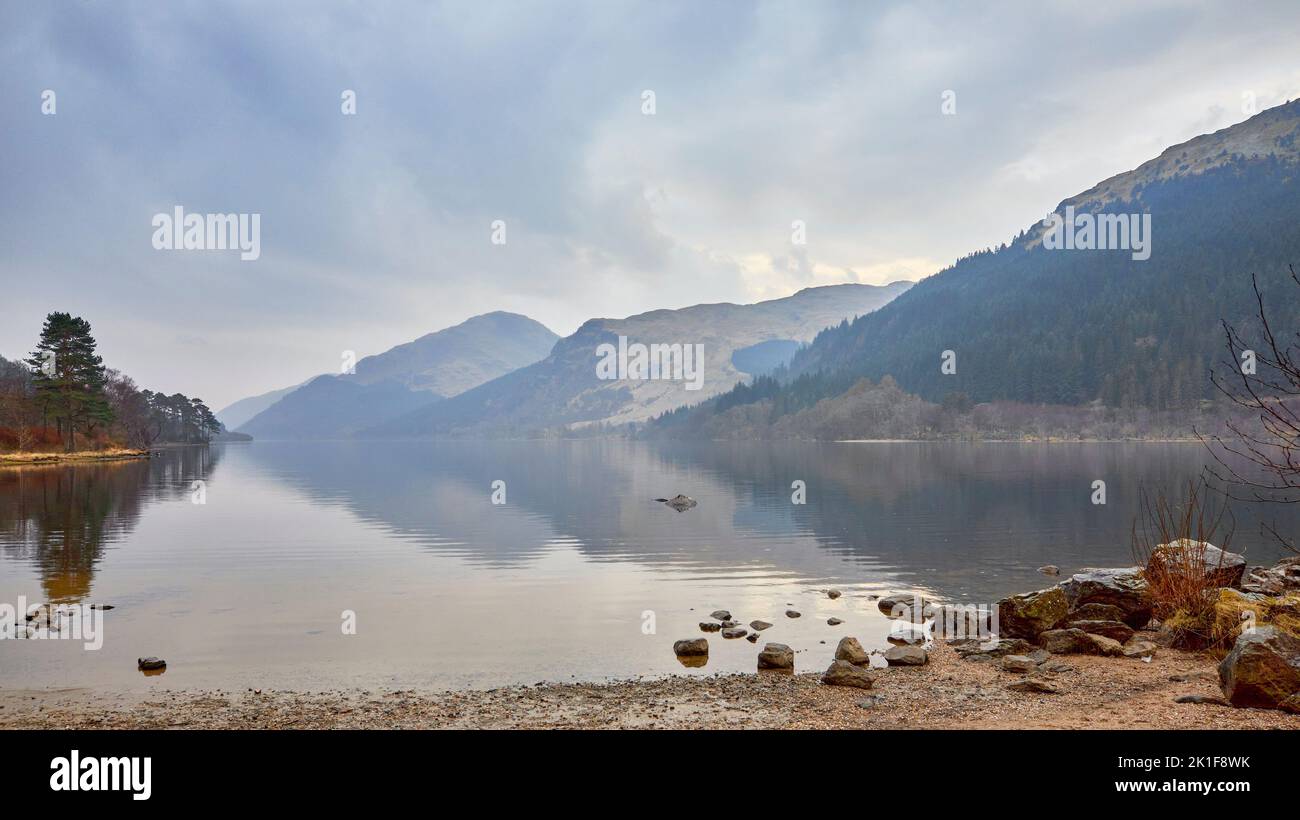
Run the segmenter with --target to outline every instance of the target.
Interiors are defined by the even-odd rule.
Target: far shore
[[[99,451],[79,451],[70,453],[58,452],[20,452],[0,454],[0,467],[48,464],[55,464],[67,462],[110,461],[149,458],[151,451],[139,449],[108,449]]]
[[[1062,655],[1069,669],[1050,675],[1057,694],[1020,693],[1007,688],[1021,677],[994,664],[961,659],[941,641],[933,649],[929,665],[880,669],[870,690],[824,685],[812,670],[798,674],[767,672],[590,683],[548,683],[483,690],[336,689],[321,691],[254,689],[166,689],[163,676],[153,691],[121,692],[96,688],[0,689],[0,729],[62,728],[149,729],[521,728],[626,729],[772,728],[795,729],[1048,729],[1053,728],[1144,729],[1300,729],[1300,714],[1202,703],[1176,703],[1176,698],[1193,695],[1220,696],[1215,660],[1207,655],[1162,648],[1149,663],[1135,659]]]

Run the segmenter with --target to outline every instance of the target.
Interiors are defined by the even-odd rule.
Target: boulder
[[[1246,559],[1242,555],[1226,551],[1208,542],[1184,538],[1157,546],[1152,552],[1146,568],[1148,575],[1159,573],[1180,576],[1191,573],[1199,574],[1205,581],[1207,587],[1236,587],[1240,584],[1247,565]]]
[[[1059,584],[1068,598],[1070,610],[1077,610],[1090,603],[1104,604],[1117,607],[1123,613],[1119,619],[1134,629],[1140,629],[1150,620],[1152,613],[1152,602],[1140,567],[1122,568],[1098,568],[1082,570]]]
[[[157,657],[137,658],[138,669],[144,671],[152,671],[164,669],[167,665],[166,661]]]
[[[1093,651],[1089,654],[1096,654],[1109,657],[1120,657],[1125,654],[1123,645],[1118,641],[1102,635],[1085,633],[1093,645]]]
[[[846,636],[839,641],[834,656],[836,660],[842,660],[857,665],[866,664],[869,660],[869,656],[856,638]]]
[[[679,656],[703,656],[708,655],[708,643],[706,639],[702,638],[695,638],[676,641],[673,646],[674,653]]]
[[[769,669],[794,670],[794,652],[789,646],[778,643],[767,643],[758,655],[757,664],[758,669]]]
[[[1027,656],[1021,655],[1009,655],[1001,658],[1000,665],[1003,670],[1020,673],[1025,673],[1033,671],[1038,667],[1039,663]]]
[[[920,666],[928,663],[928,653],[924,648],[917,646],[893,646],[884,652],[884,657],[889,666]]]
[[[1068,615],[1069,605],[1065,591],[1058,587],[1015,595],[998,601],[999,634],[1007,637],[1034,638],[1043,632],[1055,628]]]
[[[755,620],[750,622],[749,626],[756,631],[762,631],[772,627],[772,624],[768,622],[760,620]]]
[[[1100,635],[1110,638],[1122,644],[1133,637],[1135,630],[1121,621],[1105,620],[1071,620],[1066,623],[1065,627],[1080,629],[1089,634]]]
[[[1113,605],[1097,603],[1088,603],[1070,610],[1068,620],[1122,621],[1125,614],[1123,610]]]
[[[867,670],[847,661],[838,659],[833,661],[821,678],[822,684],[836,686],[846,686],[867,689],[873,688],[873,677]]]
[[[960,658],[968,660],[985,661],[1004,656],[1014,654],[1024,655],[1034,651],[1035,647],[1028,640],[1017,638],[999,638],[987,641],[983,641],[976,639],[964,639],[949,643]]]
[[[1038,639],[1041,646],[1048,651],[1054,654],[1094,654],[1097,648],[1088,634],[1079,629],[1068,628],[1043,632]]]
[[[721,633],[723,638],[729,639],[733,639],[745,637],[748,634],[748,630],[742,627],[731,627],[723,629]]]
[[[1262,626],[1246,632],[1238,637],[1232,649],[1219,665],[1220,683],[1226,698],[1232,705],[1265,708],[1293,708],[1300,693],[1300,639],[1273,626]]]
[[[700,629],[705,632],[717,632],[723,628],[721,623],[709,622],[700,622],[699,625]]]

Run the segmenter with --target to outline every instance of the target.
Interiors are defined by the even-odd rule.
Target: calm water
[[[683,669],[670,651],[673,640],[701,635],[696,624],[715,608],[776,624],[762,637],[794,646],[800,671],[824,668],[843,634],[882,646],[887,624],[868,595],[915,590],[955,602],[978,603],[1051,583],[1035,570],[1048,562],[1063,568],[1131,564],[1130,534],[1139,488],[1171,490],[1199,473],[1207,453],[1197,444],[1005,444],[900,443],[658,444],[582,441],[576,442],[244,444],[174,451],[148,462],[0,470],[0,601],[106,603],[104,648],[89,653],[74,641],[0,641],[0,686],[216,687],[446,687],[754,670],[755,645],[710,634],[711,657],[703,669]],[[1258,508],[1238,504],[1234,548],[1261,564],[1278,552],[1258,531]],[[145,679],[134,667],[144,654],[167,658],[167,674]],[[651,500],[681,492],[700,504],[682,514]],[[1107,481],[1107,504],[1090,503],[1095,479]],[[1282,528],[1296,530],[1293,512],[1270,507]],[[807,504],[791,503],[791,482],[806,482]],[[357,635],[342,634],[343,611],[356,614]],[[206,482],[205,504],[192,503],[192,480]],[[506,481],[506,504],[491,503],[495,480]],[[845,593],[833,602],[823,592],[832,586]]]

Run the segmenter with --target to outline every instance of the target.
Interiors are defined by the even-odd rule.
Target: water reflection
[[[192,480],[207,478],[221,456],[220,450],[194,447],[164,450],[149,459],[0,468],[0,554],[7,558],[26,562],[36,567],[47,603],[80,603],[90,594],[97,565],[104,559],[106,548],[128,535],[139,521],[143,507],[153,501],[188,496]]]

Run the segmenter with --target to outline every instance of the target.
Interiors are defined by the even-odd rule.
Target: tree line
[[[139,388],[130,377],[104,365],[88,321],[65,312],[52,312],[46,317],[37,345],[28,358],[20,362],[0,358],[0,448],[21,451],[39,450],[61,446],[65,452],[118,446],[145,448],[164,443],[205,444],[225,429],[202,400],[177,393],[171,395]]]

